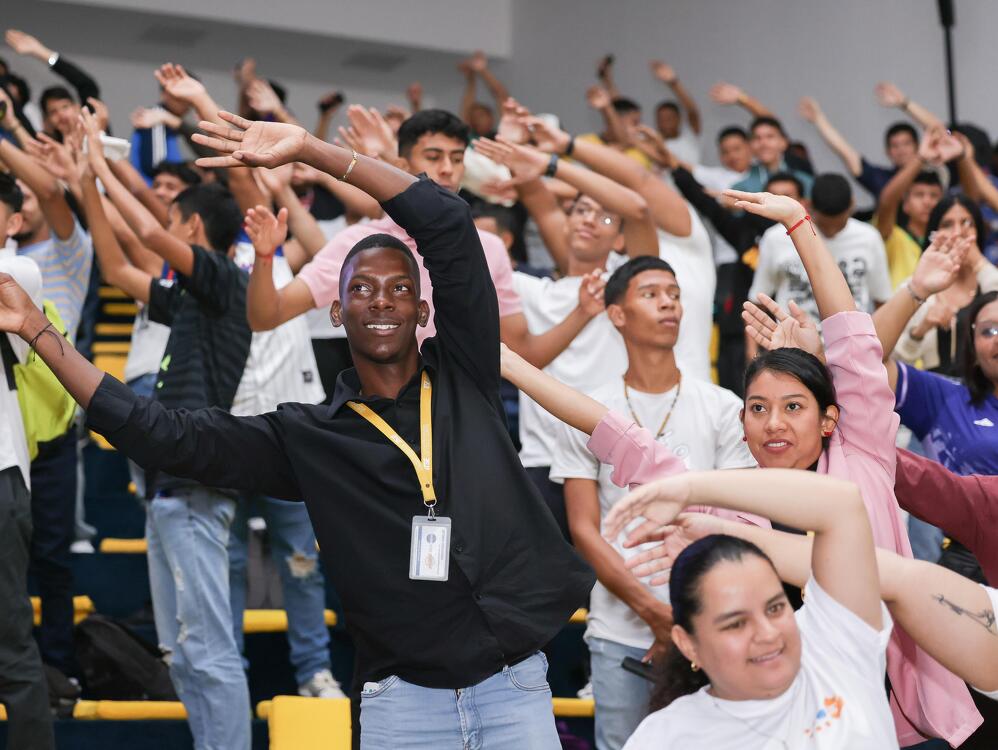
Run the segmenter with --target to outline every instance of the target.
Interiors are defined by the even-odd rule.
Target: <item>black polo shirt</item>
[[[556,634],[576,608],[585,604],[595,575],[562,536],[547,507],[523,469],[508,435],[499,395],[499,327],[496,295],[469,208],[460,198],[424,179],[383,205],[387,213],[414,237],[433,283],[437,336],[424,342],[421,360],[433,383],[433,466],[439,513],[453,519],[450,578],[446,583],[408,579],[411,517],[425,513],[415,473],[408,459],[371,425],[343,404],[348,400],[364,401],[419,452],[419,376],[418,372],[395,399],[361,397],[355,370],[341,373],[331,405],[284,404],[274,413],[237,419],[222,410],[173,411],[138,397],[108,375],[90,402],[89,424],[136,461],[212,485],[306,501],[326,568],[344,605],[346,623],[358,649],[358,680],[376,680],[393,674],[421,686],[453,689],[472,685],[538,650]]]

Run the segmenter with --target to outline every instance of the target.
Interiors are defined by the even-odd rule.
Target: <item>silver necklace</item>
[[[785,739],[763,732],[744,719],[724,709],[713,695],[708,690],[707,694],[710,698],[712,703],[717,710],[726,716],[736,720],[748,728],[755,734],[766,739],[779,742],[784,750],[790,750],[789,740]],[[791,705],[795,700],[801,684],[795,680],[794,692],[789,701]],[[788,738],[791,730],[793,714],[788,712],[788,725],[785,734]]]

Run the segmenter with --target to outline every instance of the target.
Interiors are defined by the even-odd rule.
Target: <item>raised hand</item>
[[[418,111],[421,107],[422,100],[424,91],[421,83],[417,81],[410,83],[406,90],[406,96],[413,111]]]
[[[580,285],[579,296],[579,306],[586,315],[594,317],[605,310],[604,292],[606,285],[602,269],[595,269],[583,277]]]
[[[179,65],[168,63],[163,65],[154,72],[156,79],[166,92],[168,94],[189,103],[206,94],[204,85],[186,73],[185,69]]]
[[[255,252],[258,257],[269,257],[273,256],[277,248],[286,241],[288,229],[287,220],[288,212],[286,208],[281,208],[276,217],[268,207],[259,205],[248,210],[245,219],[245,227],[254,247]]]
[[[362,145],[362,152],[370,156],[391,160],[398,156],[397,141],[391,127],[377,109],[353,105],[348,108],[347,115],[351,127]]]
[[[28,321],[30,314],[38,309],[24,290],[20,286],[10,274],[0,272],[0,331],[18,334],[25,338],[28,332],[23,331],[24,325]]]
[[[602,81],[612,78],[614,61],[615,63],[615,58],[613,54],[609,54],[601,58],[596,71],[597,78]]]
[[[47,59],[51,56],[52,51],[44,45],[35,37],[22,31],[15,29],[8,29],[5,34],[5,39],[8,45],[18,54],[32,56],[42,59]]]
[[[758,215],[783,224],[788,227],[796,223],[806,216],[807,212],[801,204],[796,200],[787,196],[775,195],[767,192],[753,193],[728,189],[723,191],[721,195],[734,200],[733,207]]]
[[[520,119],[536,146],[547,153],[564,153],[570,141],[570,137],[568,133],[554,126],[543,118],[532,116],[527,116]]]
[[[734,105],[739,103],[744,97],[744,91],[739,87],[733,84],[721,81],[710,88],[709,95],[712,100],[719,104],[726,105]]]
[[[969,238],[951,235],[942,235],[937,233],[930,245],[921,256],[909,284],[912,291],[923,299],[940,292],[952,285],[955,281],[972,242]]]
[[[101,131],[98,120],[95,115],[86,109],[82,109],[80,115],[80,122],[86,137],[85,146],[88,160],[91,170],[96,174],[100,174],[101,170],[108,168],[100,137]]]
[[[512,185],[521,184],[540,177],[544,173],[549,162],[549,157],[542,152],[534,148],[501,140],[494,141],[487,138],[479,138],[472,143],[475,151],[497,163],[508,167],[513,175]]]
[[[98,125],[101,131],[107,131],[109,124],[109,110],[105,103],[100,100],[93,97],[88,97],[87,102],[91,109],[96,119]]]
[[[676,82],[677,76],[672,66],[662,61],[655,60],[650,63],[651,72],[656,79],[670,86]]]
[[[964,144],[956,135],[945,129],[938,138],[936,146],[939,157],[944,164],[964,156]]]
[[[660,133],[653,128],[644,124],[639,124],[636,129],[637,137],[634,141],[634,145],[653,161],[669,169],[674,169],[679,166],[678,160],[668,148]]]
[[[680,474],[646,484],[633,491],[613,506],[605,518],[603,524],[603,536],[611,543],[615,542],[621,533],[637,518],[644,518],[645,522],[630,530],[624,543],[624,547],[630,547],[661,536],[661,527],[670,524],[689,505],[690,495],[689,479]]]
[[[723,533],[724,527],[723,521],[716,516],[700,513],[681,513],[674,522],[658,531],[659,543],[627,559],[624,564],[637,578],[647,578],[648,585],[655,586],[669,583],[671,571],[676,558],[691,543],[709,535]]]
[[[273,169],[258,169],[254,172],[271,198],[275,197],[283,191],[285,187],[290,185],[296,168],[299,163],[289,163]]]
[[[874,90],[877,99],[881,106],[888,108],[899,108],[903,106],[907,99],[903,93],[894,83],[885,81],[877,84]]]
[[[137,107],[130,115],[130,121],[133,127],[137,129],[150,129],[158,125],[162,124],[173,129],[179,129],[182,119],[160,107],[147,108],[143,107]]]
[[[824,352],[821,336],[814,321],[792,300],[789,304],[789,314],[767,295],[759,293],[758,297],[759,305],[747,300],[743,305],[742,317],[747,335],[763,349],[796,348],[801,349],[824,361]]]
[[[590,87],[587,91],[586,95],[589,106],[597,110],[602,110],[612,105],[612,101],[609,93],[604,87],[596,85]]]
[[[258,78],[254,80],[248,85],[246,90],[247,100],[251,108],[257,112],[263,114],[271,114],[283,110],[283,104],[278,96],[268,82]]]
[[[487,59],[483,51],[478,50],[466,61],[470,70],[476,73],[480,73],[487,69],[488,65]]]
[[[531,113],[510,96],[502,105],[502,112],[498,126],[497,135],[510,142],[522,144],[527,142],[529,138],[529,132],[523,121]]]
[[[78,180],[77,164],[74,155],[74,149],[79,145],[79,137],[77,131],[65,137],[63,144],[59,142],[42,132],[38,133],[38,140],[28,141],[25,145],[25,150],[43,165],[47,171],[57,179],[68,184]]]
[[[817,100],[809,96],[805,96],[800,99],[798,106],[798,112],[803,119],[812,123],[816,122],[822,113]]]
[[[256,62],[254,58],[245,58],[236,65],[234,71],[234,78],[240,89],[246,88],[252,81],[256,79]]]
[[[322,97],[317,103],[320,112],[326,113],[337,108],[342,105],[345,100],[344,95],[339,91],[331,91]]]
[[[206,121],[199,122],[199,128],[207,134],[197,133],[192,136],[195,142],[219,152],[220,156],[199,158],[195,163],[203,168],[248,166],[273,168],[290,162],[299,161],[308,139],[308,132],[300,126],[274,122],[251,121],[229,112],[220,111],[219,116],[229,127]]]

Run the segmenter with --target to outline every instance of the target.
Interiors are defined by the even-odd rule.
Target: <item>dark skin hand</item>
[[[342,269],[341,298],[333,302],[330,312],[332,324],[345,327],[352,357],[366,396],[375,395],[394,399],[417,371],[419,364],[419,351],[415,334],[417,326],[426,327],[429,317],[429,304],[420,298],[419,279],[412,262],[399,250],[392,248],[371,248],[356,255]]]

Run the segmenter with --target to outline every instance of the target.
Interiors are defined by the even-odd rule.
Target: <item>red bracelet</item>
[[[787,230],[786,234],[789,236],[806,221],[811,224],[812,232],[816,237],[816,232],[812,223],[810,215],[807,214],[791,227]]]

